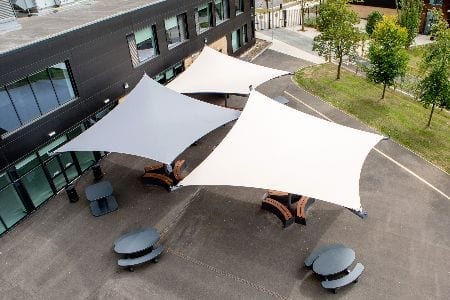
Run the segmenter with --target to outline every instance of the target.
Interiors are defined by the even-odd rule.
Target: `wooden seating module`
[[[338,279],[332,280],[328,280],[322,281],[322,285],[325,289],[329,289],[333,291],[336,294],[338,288],[340,288],[350,284],[358,282],[358,280],[364,269],[364,267],[361,263],[357,263],[357,264],[353,270],[346,275]]]
[[[169,177],[165,175],[157,173],[145,173],[142,177],[142,179],[145,185],[146,184],[155,185],[163,187],[168,191],[170,192],[173,185],[173,180]]]
[[[304,225],[306,225],[306,212],[310,205],[315,202],[315,199],[304,196],[302,196],[298,202],[297,205],[295,220],[295,222]]]
[[[175,185],[185,177],[182,175],[182,167],[184,166],[185,160],[177,160],[174,164],[173,169],[172,176],[174,180]]]
[[[144,167],[144,172],[147,173],[157,173],[164,174],[165,170],[164,169],[164,164],[162,163],[158,163],[154,165],[151,165]]]
[[[269,211],[277,215],[283,223],[284,227],[286,227],[294,223],[294,218],[292,214],[287,207],[282,204],[279,202],[271,198],[267,198],[262,201],[262,205],[261,208]]]

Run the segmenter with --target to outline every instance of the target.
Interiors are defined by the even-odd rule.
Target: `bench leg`
[[[337,294],[337,289],[334,289],[332,290],[333,294]]]
[[[128,266],[128,271],[133,272],[134,272],[134,268],[130,266],[129,268]]]

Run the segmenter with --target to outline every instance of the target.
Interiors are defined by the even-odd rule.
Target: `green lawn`
[[[407,74],[409,74],[418,78],[420,74],[420,70],[419,66],[424,54],[427,50],[427,45],[423,45],[425,46],[420,46],[409,48],[408,52],[410,59],[408,63],[407,72]]]
[[[301,86],[337,107],[357,117],[365,123],[409,148],[450,173],[450,114],[445,111],[435,110],[430,128],[425,127],[431,109],[426,109],[419,103],[408,97],[389,89],[386,92],[385,99],[381,100],[382,86],[370,83],[364,78],[342,69],[341,81],[335,80],[336,72],[336,66],[332,64],[323,64],[299,70],[295,75],[296,82]]]

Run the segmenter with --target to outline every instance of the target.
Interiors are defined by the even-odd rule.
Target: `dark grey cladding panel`
[[[95,76],[91,77],[91,79],[77,85],[80,97],[84,98],[88,98],[100,91],[102,91],[106,89],[110,86],[119,82],[123,82],[125,78],[129,75],[130,69],[130,64],[129,59],[125,61],[119,62],[111,68],[99,70],[95,73]]]
[[[117,31],[125,29],[130,26],[131,22],[131,16],[127,14],[118,16],[112,18],[97,22],[71,32],[65,34],[71,38],[67,39],[67,47],[75,47],[81,44],[87,43],[94,39],[109,33],[117,32]]]
[[[126,73],[132,72],[132,65],[129,52],[129,48],[125,42],[122,42],[122,44],[112,48],[107,48],[108,52],[101,53],[97,53],[97,55],[87,56],[83,59],[80,59],[81,64],[76,64],[76,72],[80,79],[78,82],[78,86],[82,86],[85,82],[90,80],[95,77],[101,73],[112,71],[116,68],[118,64],[122,64],[126,66],[126,62],[128,62],[128,68],[124,68]]]
[[[74,60],[81,63],[87,60],[93,59],[97,56],[101,56],[112,49],[118,47],[125,45],[126,47],[126,35],[131,31],[131,26],[128,26],[128,28],[123,28],[119,30],[101,35],[94,37],[86,43],[80,44],[72,48],[72,56]]]
[[[0,84],[2,84],[19,79],[30,74],[38,71],[52,65],[71,58],[71,54],[70,50],[66,48],[64,39],[57,41],[52,41],[49,46],[37,45],[33,48],[20,49],[20,51],[15,52],[11,52],[2,56],[0,60],[1,71],[0,76]]]
[[[52,114],[37,121],[31,124],[27,127],[27,130],[22,130],[16,134],[14,134],[2,141],[4,146],[2,150],[5,158],[9,164],[14,163],[17,159],[29,153],[48,141],[49,139],[48,133],[54,131],[58,134],[68,129],[75,124],[83,120],[84,116],[83,112],[84,108],[80,100],[77,100],[59,109],[57,114]]]

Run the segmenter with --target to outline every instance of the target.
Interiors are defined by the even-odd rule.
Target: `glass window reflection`
[[[66,63],[60,63],[48,68],[51,79],[59,101],[62,104],[69,101],[75,97],[75,95],[70,78],[67,68]]]
[[[9,186],[0,191],[0,216],[7,227],[11,227],[21,219],[27,214],[27,212],[22,202],[13,185],[9,185]]]
[[[53,192],[45,174],[41,166],[39,166],[33,170],[23,177],[22,178],[22,182],[30,197],[34,205],[38,206],[48,199],[49,197],[53,195]]]
[[[42,113],[46,113],[55,108],[59,105],[54,89],[47,70],[44,70],[40,72],[33,75],[29,76],[29,80],[32,88],[37,100]]]
[[[0,87],[0,135],[6,132],[11,131],[21,126],[20,121],[13,106],[13,105],[5,88]]]
[[[34,95],[29,84],[26,78],[15,82],[7,86],[6,87],[10,95],[12,101],[16,109],[22,123],[23,124],[27,123],[38,117],[41,113],[35,100]]]

